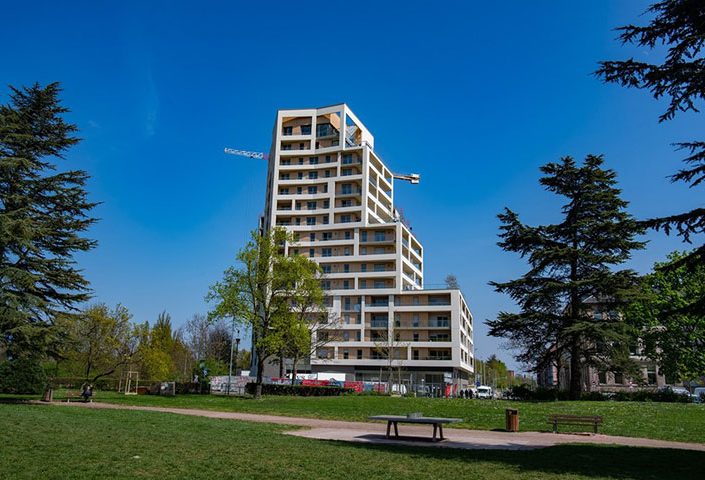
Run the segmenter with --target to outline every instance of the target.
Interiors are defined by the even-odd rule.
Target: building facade
[[[296,242],[285,246],[286,253],[305,255],[321,265],[331,318],[331,331],[319,331],[317,335],[330,335],[330,341],[321,346],[310,359],[310,372],[343,372],[348,380],[381,381],[381,372],[392,365],[401,383],[454,384],[460,387],[467,386],[473,372],[473,318],[459,289],[424,290],[423,247],[394,205],[394,174],[374,150],[374,137],[345,104],[315,109],[281,110],[277,113],[269,159],[267,190],[263,227],[265,231],[279,225],[293,232]]]
[[[583,385],[583,391],[614,392],[641,389],[653,390],[667,385],[666,379],[656,362],[645,356],[640,346],[636,344],[629,347],[630,358],[637,366],[640,373],[639,378],[631,378],[624,374],[617,372],[602,371],[592,366],[584,366],[581,373]],[[559,362],[555,361],[541,365],[537,369],[537,383],[540,388],[556,388],[568,391],[570,383],[570,355],[564,353]],[[598,301],[593,297],[589,297],[582,302],[587,306],[588,315],[598,321],[620,314],[605,308],[603,304]]]

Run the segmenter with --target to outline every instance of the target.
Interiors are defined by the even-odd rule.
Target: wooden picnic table
[[[443,424],[458,423],[463,421],[459,418],[425,417],[421,416],[417,417],[412,417],[401,415],[377,415],[367,417],[372,420],[377,420],[388,421],[387,426],[386,437],[390,438],[390,431],[393,424],[394,430],[395,438],[399,438],[398,429],[398,423],[425,424],[433,424],[433,434],[432,441],[441,441],[445,440],[443,433]],[[437,432],[439,432],[439,438],[437,438]]]

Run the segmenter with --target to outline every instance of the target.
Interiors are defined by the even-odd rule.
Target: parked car
[[[696,387],[691,395],[691,397],[694,403],[705,403],[705,387]]]
[[[481,399],[492,399],[493,397],[493,392],[491,387],[487,386],[478,386],[476,390],[476,398]]]

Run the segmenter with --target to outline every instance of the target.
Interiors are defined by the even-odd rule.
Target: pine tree
[[[53,334],[53,323],[57,315],[75,310],[76,304],[88,299],[89,284],[75,264],[74,254],[94,248],[95,242],[81,235],[95,220],[88,215],[95,204],[88,201],[85,186],[89,177],[84,171],[76,170],[57,172],[54,160],[63,159],[66,152],[80,140],[74,136],[77,127],[62,118],[68,110],[59,102],[60,85],[53,83],[43,87],[38,84],[20,89],[11,87],[10,102],[0,107],[0,350],[6,349],[11,356],[41,353],[50,348]]]
[[[523,225],[516,213],[508,209],[498,216],[502,223],[499,245],[506,251],[518,253],[529,262],[530,270],[520,278],[506,282],[490,282],[498,292],[510,295],[520,306],[520,313],[501,312],[496,319],[487,321],[491,335],[508,338],[511,346],[518,350],[517,360],[536,367],[569,356],[571,377],[570,390],[572,398],[577,398],[582,390],[582,371],[585,366],[594,365],[603,368],[613,368],[619,346],[628,345],[630,330],[617,314],[599,320],[592,315],[587,300],[598,299],[603,310],[612,311],[636,288],[636,274],[630,270],[612,271],[611,267],[622,263],[629,258],[631,250],[643,248],[644,243],[633,240],[640,230],[626,210],[627,203],[620,198],[620,190],[616,188],[616,173],[602,168],[602,157],[589,155],[581,167],[570,156],[541,167],[544,177],[539,180],[546,189],[569,200],[562,208],[563,219],[559,224],[534,226]]]
[[[630,25],[619,28],[621,42],[652,50],[663,45],[669,47],[661,64],[640,62],[631,59],[622,61],[602,61],[596,74],[606,82],[615,83],[630,88],[649,90],[655,99],[665,98],[669,100],[668,107],[659,118],[660,122],[673,119],[678,112],[699,112],[697,102],[705,99],[705,2],[701,0],[666,0],[651,5],[647,12],[654,16],[647,26]],[[705,208],[695,208],[688,212],[649,220],[644,223],[647,227],[658,230],[663,229],[668,235],[674,230],[688,243],[692,243],[692,238],[705,232]],[[692,188],[702,184],[705,180],[705,141],[677,142],[676,147],[688,152],[688,156],[684,159],[685,167],[670,177],[673,182],[683,181]],[[677,268],[681,265],[705,265],[705,245],[701,245],[679,261],[669,264],[663,268]],[[693,303],[691,311],[705,313],[705,300]]]

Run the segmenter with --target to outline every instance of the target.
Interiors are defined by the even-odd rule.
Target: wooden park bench
[[[441,441],[445,440],[443,433],[443,424],[458,423],[463,419],[455,418],[425,417],[421,416],[408,416],[386,415],[369,416],[368,418],[372,420],[380,420],[387,421],[386,437],[390,438],[390,431],[393,424],[394,430],[395,438],[399,438],[398,429],[398,423],[427,424],[433,424],[433,434],[432,441]],[[439,432],[439,436],[437,439],[437,432]]]
[[[553,432],[558,433],[558,424],[567,425],[592,426],[594,434],[598,434],[598,427],[603,424],[603,416],[588,415],[586,416],[562,414],[553,414],[549,416],[549,423],[553,423]]]
[[[69,404],[72,400],[75,401],[84,401],[84,399],[80,392],[68,390],[66,393],[66,397],[65,401]],[[93,401],[93,396],[95,395],[93,395],[89,397],[88,402],[92,403]]]

